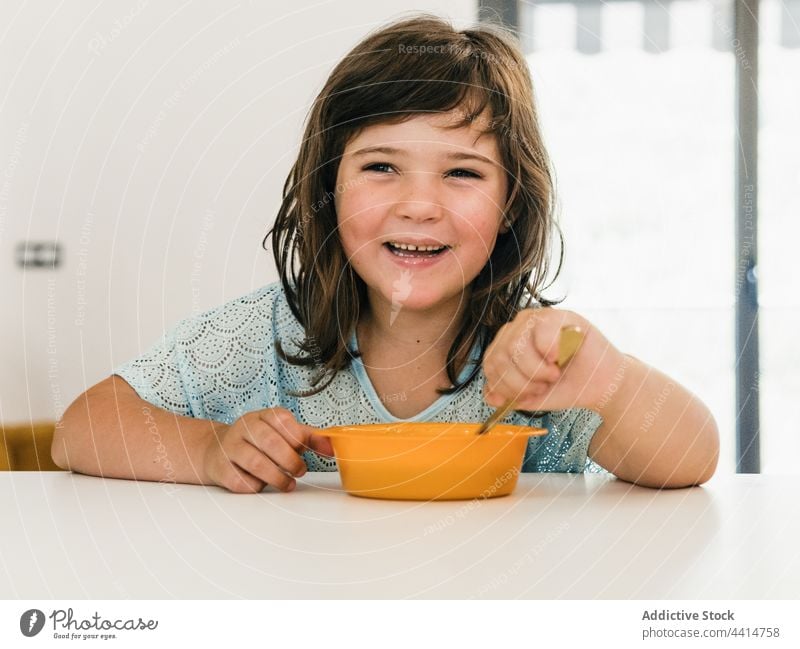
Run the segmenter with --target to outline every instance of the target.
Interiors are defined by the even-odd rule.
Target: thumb
[[[311,434],[308,439],[307,445],[311,449],[319,454],[330,457],[334,457],[334,453],[330,438],[315,434]]]
[[[331,457],[335,454],[329,438],[315,433],[321,429],[302,424],[301,427],[304,437],[302,444],[304,448],[311,450],[319,454]]]

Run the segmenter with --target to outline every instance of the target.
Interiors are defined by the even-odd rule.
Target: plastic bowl
[[[354,496],[385,499],[418,500],[449,500],[498,497],[512,493],[516,485],[529,437],[547,434],[547,429],[498,424],[483,436],[477,434],[480,423],[416,423],[404,422],[395,424],[372,424],[326,428],[321,434],[330,437],[344,489]]]

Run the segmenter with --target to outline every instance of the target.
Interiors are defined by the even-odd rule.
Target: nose
[[[399,195],[395,207],[395,213],[401,218],[420,222],[437,220],[441,218],[444,210],[441,201],[439,186],[440,179],[438,174],[425,171],[408,172],[403,179]]]

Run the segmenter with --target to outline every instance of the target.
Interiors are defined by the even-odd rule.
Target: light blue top
[[[204,313],[181,321],[144,354],[118,367],[114,373],[125,379],[143,399],[157,406],[184,416],[210,419],[230,424],[249,411],[281,406],[292,412],[297,420],[316,428],[340,425],[410,421],[454,422],[459,421],[477,422],[486,419],[493,410],[483,400],[484,375],[482,368],[472,383],[455,394],[445,395],[412,418],[405,420],[393,416],[378,397],[360,358],[354,359],[349,368],[340,371],[326,389],[310,397],[293,397],[288,391],[310,389],[314,369],[289,364],[278,356],[273,342],[278,338],[287,354],[300,354],[295,341],[305,339],[304,330],[291,311],[280,283],[273,283]],[[526,472],[566,472],[603,471],[587,457],[587,449],[594,433],[602,422],[600,415],[592,410],[576,408],[549,412],[543,417],[533,418],[514,411],[503,420],[509,423],[548,428],[548,435],[530,438],[522,469]],[[303,455],[310,471],[336,471],[336,461],[309,451]],[[468,376],[479,356],[479,349],[476,343],[458,381]],[[350,338],[350,350],[358,349],[354,331]]]

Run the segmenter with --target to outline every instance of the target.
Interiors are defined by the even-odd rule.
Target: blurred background
[[[437,13],[462,28],[480,19],[502,20],[518,34],[531,69],[545,137],[556,169],[566,250],[564,273],[549,294],[567,297],[561,306],[585,314],[619,347],[670,374],[701,396],[717,417],[722,437],[721,472],[737,470],[736,433],[743,412],[756,414],[762,473],[796,473],[800,442],[792,406],[800,392],[800,351],[793,335],[800,325],[800,272],[793,262],[800,225],[800,0],[758,2],[756,56],[749,59],[734,27],[734,0],[517,1],[434,0],[406,5],[349,0],[321,2],[298,0],[285,9],[276,3],[154,2],[134,0],[74,4],[6,1],[0,36],[0,291],[4,316],[0,321],[0,468],[50,468],[48,432],[75,396],[145,349],[177,321],[278,279],[270,256],[260,244],[279,207],[282,184],[297,153],[306,112],[333,66],[361,37],[387,21],[418,10]],[[746,366],[751,382],[747,401],[737,404],[736,294],[743,279],[734,238],[737,216],[737,151],[743,151],[736,74],[757,70],[757,154],[758,190],[752,213],[758,224],[759,348]]]

